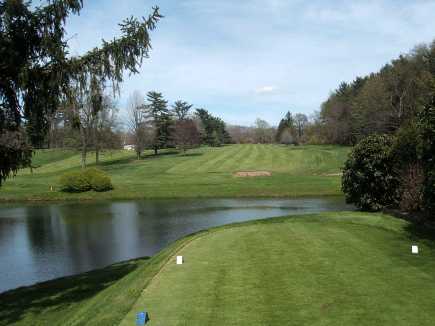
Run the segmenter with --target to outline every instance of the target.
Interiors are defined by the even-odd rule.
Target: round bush
[[[70,172],[61,176],[60,181],[61,186],[61,190],[65,192],[83,192],[88,191],[92,188],[88,180],[85,175],[81,172]]]
[[[82,171],[66,173],[60,178],[61,190],[65,192],[83,192],[87,191],[92,190],[99,192],[107,191],[113,189],[110,176],[104,172],[95,168],[91,168]]]
[[[111,178],[104,172],[100,170],[96,169],[89,169],[84,172],[86,176],[86,177],[90,184],[92,189],[95,191],[100,192],[108,191],[113,189],[113,186],[111,182]]]
[[[391,147],[393,143],[393,138],[386,135],[373,135],[364,139],[354,147],[345,164],[342,179],[342,189],[346,196],[346,202],[355,204],[359,208],[365,210],[379,210],[386,206],[392,205],[397,203],[399,196],[399,180],[394,168],[394,157],[391,152]]]

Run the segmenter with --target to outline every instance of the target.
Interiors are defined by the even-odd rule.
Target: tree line
[[[100,100],[95,102],[91,96],[85,96],[73,105],[66,102],[55,113],[49,117],[49,131],[41,147],[50,148],[73,148],[81,151],[82,167],[86,167],[87,155],[90,151],[95,152],[95,162],[99,163],[100,150],[120,149],[127,144],[133,146],[139,159],[146,149],[152,149],[156,155],[161,149],[170,148],[178,148],[184,152],[188,149],[203,144],[216,147],[233,142],[222,119],[214,116],[205,109],[193,109],[193,105],[180,100],[170,105],[161,92],[151,91],[146,94],[146,98],[137,91],[130,95],[127,105],[128,115],[126,129],[122,120],[119,116],[119,107],[114,97],[109,94],[103,94],[100,87]]]
[[[227,128],[233,142],[242,144],[247,143],[272,144],[299,145],[302,144],[319,144],[317,128],[318,130],[318,124],[316,116],[309,117],[302,113],[298,113],[294,114],[289,110],[280,121],[277,127],[270,124],[266,121],[260,118],[256,119],[253,126],[247,126],[229,125]]]
[[[347,201],[364,210],[380,210],[386,208],[399,209],[406,212],[411,212],[425,222],[435,222],[435,65],[435,42],[429,45],[420,45],[408,54],[400,56],[382,68],[379,72],[355,79],[352,83],[342,83],[323,105],[320,115],[320,131],[326,142],[347,145],[355,145],[344,167],[342,185]]]
[[[362,77],[358,77],[350,83],[342,82],[336,90],[332,92],[328,99],[322,104],[319,116],[319,138],[326,143],[348,145],[354,145],[367,136],[373,134],[395,134],[401,127],[411,124],[424,106],[430,102],[435,90],[435,41],[430,44],[419,45],[407,54],[402,55],[382,67],[378,72]]]
[[[140,158],[144,150],[148,148],[152,149],[156,155],[160,149],[177,147],[184,152],[188,149],[203,144],[216,147],[232,142],[223,120],[213,115],[205,109],[199,108],[192,112],[193,105],[181,100],[176,101],[171,107],[161,92],[149,91],[144,99],[140,92],[133,93],[130,97],[128,103],[128,140],[134,147],[138,158]]]

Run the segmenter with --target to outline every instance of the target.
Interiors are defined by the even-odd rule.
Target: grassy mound
[[[112,276],[103,277],[102,271],[93,272],[95,280],[91,281],[91,273],[12,291],[0,296],[0,325],[18,324],[83,325],[134,325],[136,313],[145,310],[149,311],[152,325],[396,325],[433,325],[433,303],[435,299],[435,242],[416,233],[407,222],[380,214],[352,213],[327,213],[314,215],[254,221],[216,228],[181,239],[151,259],[128,262],[115,273],[110,272],[116,265],[105,270]],[[410,246],[415,243],[420,246],[421,254],[411,255]],[[185,265],[175,265],[174,255],[184,255]],[[98,290],[95,284],[102,284]],[[92,289],[85,292],[88,285]]]
[[[155,156],[149,153],[141,160],[136,160],[135,154],[130,151],[117,151],[107,152],[101,155],[101,163],[98,167],[110,175],[115,189],[107,193],[93,193],[68,194],[60,192],[59,176],[69,172],[80,171],[80,154],[62,151],[38,151],[34,159],[40,166],[31,173],[28,169],[22,170],[17,177],[7,180],[0,189],[0,201],[33,200],[69,200],[156,198],[205,197],[288,197],[334,195],[340,195],[340,173],[349,149],[345,147],[331,146],[306,146],[292,147],[280,145],[253,145],[234,145],[217,148],[203,147],[189,151],[186,155],[173,151],[162,151],[161,155]],[[272,176],[265,178],[240,178],[233,175],[239,171],[268,171]],[[88,161],[93,164],[93,157],[90,153]]]

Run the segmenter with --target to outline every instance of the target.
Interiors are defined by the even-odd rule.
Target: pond
[[[235,199],[145,200],[117,202],[29,205],[0,205],[0,292],[14,288],[59,277],[76,274],[105,266],[117,262],[134,258],[153,255],[176,239],[199,230],[230,223],[291,214],[301,214],[328,211],[353,210],[352,206],[346,205],[342,197],[327,197],[321,198],[287,199]]]

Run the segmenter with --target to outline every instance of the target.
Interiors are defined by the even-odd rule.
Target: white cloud
[[[276,91],[276,87],[274,86],[263,86],[261,87],[260,87],[255,90],[257,92],[255,93],[262,94],[268,94],[272,93]]]

